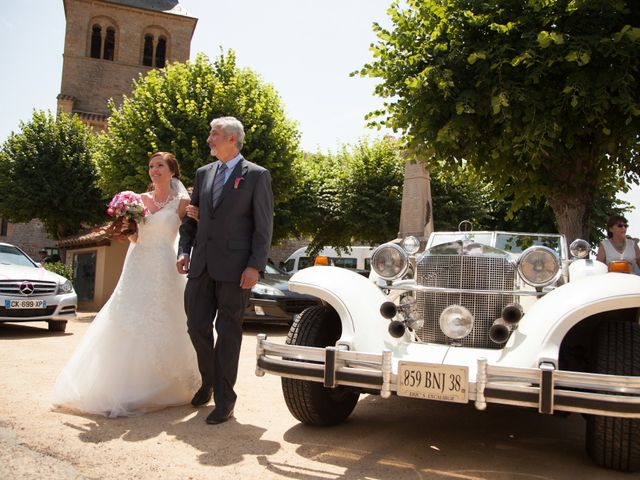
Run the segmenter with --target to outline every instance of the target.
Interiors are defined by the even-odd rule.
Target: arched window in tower
[[[106,35],[105,42],[103,57],[105,60],[109,60],[114,61],[115,43],[115,29],[112,27],[108,27]]]
[[[90,57],[99,59],[101,55],[102,46],[101,29],[100,25],[94,24],[92,28],[91,42],[90,51]]]
[[[155,59],[155,67],[159,68],[163,68],[165,66],[166,56],[166,37],[160,37],[157,44],[156,48]]]
[[[153,66],[153,35],[147,34],[144,38],[143,61],[143,65],[148,66]]]

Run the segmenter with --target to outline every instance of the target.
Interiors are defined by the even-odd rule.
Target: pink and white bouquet
[[[137,222],[143,220],[148,213],[148,211],[144,204],[140,195],[131,191],[124,191],[116,194],[110,202],[107,209],[107,215],[117,218],[112,225],[112,230],[119,230],[122,224],[125,219],[129,222],[129,226],[126,231],[121,232],[127,235],[133,234],[137,229]]]

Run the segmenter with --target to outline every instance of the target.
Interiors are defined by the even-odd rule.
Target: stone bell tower
[[[111,98],[118,106],[122,104],[123,96],[132,93],[132,80],[154,68],[163,68],[168,62],[189,60],[190,44],[197,22],[196,18],[189,15],[177,0],[63,0],[66,20],[66,27],[62,79],[60,93],[57,98],[57,110],[78,115],[81,120],[98,131],[106,129],[108,113],[107,103]]]

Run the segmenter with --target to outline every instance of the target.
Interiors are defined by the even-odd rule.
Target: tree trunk
[[[574,240],[580,238],[588,241],[590,236],[590,221],[591,207],[593,200],[591,192],[583,192],[576,194],[572,194],[568,192],[561,192],[552,196],[548,196],[547,200],[555,215],[559,233],[564,234],[569,245]]]

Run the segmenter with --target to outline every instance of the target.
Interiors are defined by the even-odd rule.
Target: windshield
[[[498,233],[496,236],[496,248],[512,253],[521,253],[528,248],[532,246],[544,246],[552,249],[562,258],[561,244],[559,235],[544,235],[526,234],[504,233]]]
[[[36,264],[29,259],[21,250],[16,247],[11,246],[7,245],[0,245],[0,264],[5,265],[14,265],[32,267],[36,267]]]
[[[439,245],[452,242],[465,240],[490,246],[493,246],[492,242],[493,234],[490,232],[444,232],[442,233],[433,233],[429,248]]]
[[[542,234],[486,231],[478,232],[439,232],[433,233],[429,240],[428,249],[441,245],[456,242],[461,242],[466,245],[472,243],[486,245],[502,251],[517,255],[532,246],[544,246],[550,248],[556,252],[561,259],[565,259],[567,254],[563,254],[563,239],[562,235],[556,234]]]
[[[270,264],[267,264],[265,267],[264,272],[268,274],[285,274],[287,273]]]

